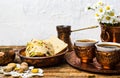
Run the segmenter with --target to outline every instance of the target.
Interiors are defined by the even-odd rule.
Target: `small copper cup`
[[[102,68],[105,69],[114,69],[115,65],[119,63],[120,59],[120,44],[112,42],[103,42],[95,44],[96,48],[97,48],[96,53],[96,58],[99,64],[101,64]]]
[[[76,40],[74,44],[74,47],[76,55],[80,58],[82,63],[89,63],[93,62],[93,58],[95,57],[95,43],[99,42],[97,40],[89,39],[82,39],[80,40]]]

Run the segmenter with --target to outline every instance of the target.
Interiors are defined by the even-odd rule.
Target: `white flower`
[[[95,13],[96,18],[99,22],[103,19],[103,15],[99,13]]]
[[[120,16],[117,16],[116,21],[116,22],[120,22]]]
[[[104,3],[101,1],[100,0],[97,4],[100,6],[104,6]]]
[[[110,11],[108,14],[111,16],[115,16],[115,15],[114,11]]]
[[[96,9],[104,6],[105,4],[101,1],[99,2],[98,2],[92,6],[94,7],[92,8]]]
[[[106,10],[110,10],[112,8],[108,5],[106,6],[105,7]]]
[[[111,9],[113,8],[109,5],[107,5],[102,2],[98,2],[98,3],[93,6],[95,7],[91,7],[89,8],[95,11],[95,15],[97,20],[102,23],[111,23],[109,24],[119,23],[120,21],[120,17],[118,20],[118,18],[114,10],[115,9]]]
[[[111,23],[112,24],[117,23],[116,18],[116,16],[114,16],[104,15],[103,19],[102,19],[101,23]]]

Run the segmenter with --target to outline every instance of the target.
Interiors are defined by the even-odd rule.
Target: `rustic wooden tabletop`
[[[88,72],[87,72],[80,70],[74,68],[65,62],[66,63],[56,66],[52,67],[42,68],[44,72],[44,76],[42,77],[30,77],[33,78],[120,78],[120,75],[106,75],[96,74]],[[0,74],[0,78],[15,78],[11,76],[5,76],[2,74]],[[23,48],[20,46],[11,46],[17,48]]]
[[[44,76],[42,77],[30,77],[33,78],[120,78],[120,75],[115,76],[114,74],[114,76],[108,75],[110,76],[106,75],[96,74],[82,71],[80,70],[78,70],[72,67],[67,64],[63,64],[61,65],[56,67],[42,68],[44,71]],[[5,76],[2,74],[0,74],[0,78],[15,78],[10,76]]]

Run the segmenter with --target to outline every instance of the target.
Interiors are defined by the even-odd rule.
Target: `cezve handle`
[[[83,30],[96,28],[99,26],[91,26],[89,27],[84,28],[73,30],[70,31],[73,32],[74,32]]]

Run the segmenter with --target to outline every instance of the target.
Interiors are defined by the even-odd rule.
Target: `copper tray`
[[[87,71],[88,72],[100,74],[111,75],[119,75],[120,73],[120,64],[116,65],[116,67],[114,69],[110,70],[106,70],[101,68],[101,65],[97,62],[96,58],[93,59],[93,63],[85,64],[86,63],[81,63],[80,59],[77,57],[74,51],[70,52],[68,52],[65,54],[65,58],[68,63],[72,66],[80,70]]]

